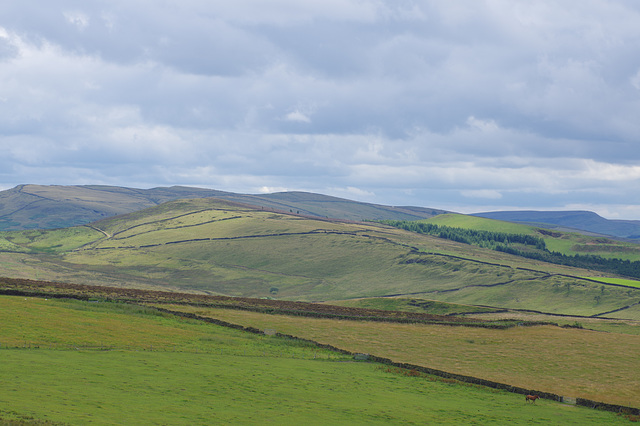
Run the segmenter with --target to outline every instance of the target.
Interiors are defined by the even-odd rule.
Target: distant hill
[[[474,213],[473,216],[488,218],[511,222],[525,223],[531,225],[552,229],[567,230],[577,230],[586,231],[590,233],[612,236],[625,239],[640,241],[640,221],[634,220],[612,220],[606,219],[593,212],[587,211],[499,211],[495,212]]]
[[[11,190],[0,191],[0,231],[12,230],[64,228],[88,223],[108,217],[129,213],[178,199],[209,198],[213,197],[270,209],[310,216],[315,216],[349,220],[380,220],[384,219],[411,220],[425,219],[446,212],[442,210],[417,207],[396,207],[365,203],[319,194],[300,192],[286,192],[254,195],[234,193],[208,189],[178,186],[143,189],[96,185],[68,186],[19,185]]]

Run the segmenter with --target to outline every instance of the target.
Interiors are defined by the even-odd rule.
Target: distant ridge
[[[606,219],[593,212],[587,211],[498,211],[471,214],[475,216],[511,222],[523,223],[552,229],[567,230],[577,230],[586,231],[590,233],[615,237],[640,242],[640,221],[634,220],[612,220]]]
[[[62,228],[85,224],[108,217],[129,213],[178,199],[209,198],[218,198],[265,208],[305,215],[360,221],[389,219],[404,220],[416,220],[428,218],[446,211],[419,207],[396,207],[359,202],[320,194],[301,192],[284,192],[269,194],[242,194],[201,188],[178,186],[144,189],[99,185],[60,186],[56,185],[35,185],[25,184],[0,192],[0,231],[14,230]]]

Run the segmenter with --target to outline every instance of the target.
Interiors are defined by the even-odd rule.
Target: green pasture
[[[548,250],[570,255],[580,254],[585,255],[591,254],[607,258],[617,258],[625,260],[640,260],[640,245],[636,244],[623,242],[601,237],[586,236],[582,234],[547,230],[533,226],[479,217],[451,213],[438,215],[428,219],[421,220],[421,222],[431,223],[436,225],[495,232],[532,235],[543,238]]]
[[[640,370],[636,367],[640,350],[640,335],[627,333],[629,325],[620,328],[621,333],[611,333],[574,328],[563,328],[554,326],[515,327],[504,330],[446,326],[448,325],[382,323],[264,314],[253,312],[174,305],[171,309],[192,312],[234,323],[263,329],[268,328],[346,349],[355,352],[371,353],[398,362],[414,364],[526,388],[550,392],[569,397],[579,397],[616,404],[638,407],[640,399]]]
[[[3,239],[16,247],[16,251],[26,252],[63,253],[77,248],[101,238],[105,236],[100,232],[85,226],[78,226],[78,227],[44,230],[9,231],[1,233],[0,244],[0,249],[7,251],[13,251],[10,247],[4,248],[2,244]]]
[[[536,231],[538,228],[532,226],[497,220],[473,216],[452,213],[448,213],[435,216],[428,219],[420,220],[420,222],[432,223],[436,225],[472,229],[494,232],[498,232],[520,234],[538,235]]]
[[[447,383],[425,377],[408,377],[372,364],[238,356],[217,356],[191,353],[111,351],[107,352],[83,351],[1,350],[3,361],[0,365],[0,376],[5,378],[0,405],[0,418],[22,417],[75,424],[285,424],[495,424],[622,424],[627,422],[615,414],[544,401],[528,405],[522,396],[470,386]]]
[[[0,296],[0,322],[2,329],[0,348],[30,348],[57,349],[82,348],[149,351],[154,350],[228,354],[296,357],[346,359],[340,355],[323,351],[307,344],[287,341],[276,337],[250,334],[193,320],[177,318],[171,315],[163,314],[151,308],[119,303]]]
[[[15,243],[7,238],[7,233],[4,233],[4,236],[0,236],[0,251],[3,252],[19,253],[22,252],[29,252],[30,250],[20,246]]]
[[[636,280],[618,278],[600,277],[584,277],[586,278],[595,280],[600,281],[605,283],[616,284],[631,287],[640,288],[640,281]]]
[[[3,296],[0,300],[0,321],[3,325],[0,347],[0,423],[25,422],[57,422],[69,424],[249,424],[261,423],[322,424],[501,424],[622,424],[626,420],[614,414],[547,401],[528,405],[520,395],[452,382],[370,363],[348,362],[348,357],[287,339],[257,335],[157,313],[152,309],[113,303],[71,301]]]

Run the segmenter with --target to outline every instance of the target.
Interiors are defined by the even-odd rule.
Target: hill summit
[[[178,199],[217,198],[279,211],[311,216],[350,220],[417,220],[431,217],[446,211],[436,209],[417,207],[396,207],[359,202],[320,194],[304,192],[284,192],[268,194],[241,194],[209,189],[179,186],[144,189],[98,185],[49,186],[39,185],[20,185],[9,190],[0,191],[0,231],[13,230],[63,228],[86,224],[108,217],[129,213]]]

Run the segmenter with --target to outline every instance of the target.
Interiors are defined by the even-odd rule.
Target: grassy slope
[[[640,246],[637,244],[622,242],[605,238],[587,236],[576,233],[549,231],[533,226],[485,218],[451,213],[436,216],[425,220],[425,222],[446,226],[489,231],[532,235],[543,238],[549,250],[556,251],[569,255],[582,254],[591,254],[609,258],[616,258],[632,260],[640,260]]]
[[[323,350],[276,337],[259,336],[155,313],[144,309],[113,304],[50,300],[2,296],[0,300],[0,323],[4,325],[0,369],[3,391],[0,401],[0,423],[22,420],[64,422],[75,424],[200,424],[223,423],[246,424],[277,422],[316,424],[403,424],[420,423],[457,424],[477,422],[483,424],[529,424],[536,422],[551,424],[623,424],[626,420],[613,414],[545,401],[527,405],[520,395],[446,382],[424,376],[410,377],[373,364],[339,362],[340,356],[332,353],[333,361],[327,360],[328,353]],[[110,351],[63,349],[69,345],[94,344],[98,341],[113,347]],[[8,349],[6,344],[23,348]],[[29,328],[18,324],[25,320]],[[157,344],[151,352],[151,342]]]
[[[479,213],[479,216],[513,222],[526,222],[527,224],[538,225],[548,229],[569,230],[582,230],[593,233],[603,235],[608,235],[626,238],[637,238],[640,233],[640,221],[634,220],[609,220],[602,217],[593,212],[587,211],[505,211],[501,212]]]
[[[610,286],[603,292],[599,284],[580,279],[548,275],[558,273],[591,277],[591,272],[542,263],[432,237],[419,235],[373,224],[317,220],[253,209],[209,199],[168,202],[158,207],[97,222],[91,226],[65,230],[12,232],[2,234],[6,242],[24,251],[30,250],[41,254],[0,253],[0,275],[71,282],[189,290],[238,296],[265,297],[305,300],[329,300],[396,295],[401,294],[456,303],[479,304],[585,315],[592,315],[617,309],[640,301],[640,290]],[[455,258],[449,256],[481,260],[490,264]],[[534,272],[520,267],[538,270]]]
[[[426,313],[441,315],[448,315],[464,313],[476,313],[493,312],[493,309],[474,306],[440,302],[416,298],[396,297],[391,298],[369,298],[332,301],[326,302],[335,305],[362,308],[407,312]]]

